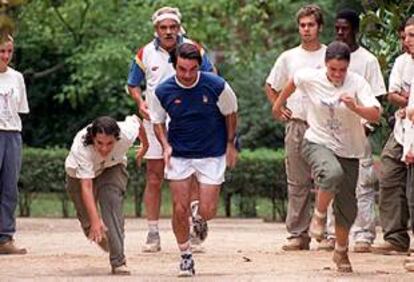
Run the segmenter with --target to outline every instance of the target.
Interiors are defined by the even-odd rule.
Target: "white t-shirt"
[[[18,113],[29,113],[29,110],[27,98],[26,89],[23,77],[21,73],[9,67],[8,66],[6,72],[0,73],[0,130],[13,131],[22,131],[22,124]]]
[[[278,92],[282,90],[288,80],[293,77],[294,73],[300,69],[305,68],[313,68],[317,69],[325,67],[324,57],[325,59],[326,46],[323,44],[319,50],[311,52],[303,49],[301,45],[284,52],[277,59],[266,81],[272,88]],[[300,93],[300,90],[296,90],[287,100],[287,106],[292,112],[292,118],[298,118],[304,120],[306,119],[306,110],[302,104],[306,103],[304,95]]]
[[[94,149],[93,145],[84,146],[83,139],[87,131],[87,126],[78,132],[74,139],[70,152],[65,161],[65,168],[68,175],[75,178],[84,179],[92,179],[100,175],[104,169],[121,163],[127,166],[127,159],[126,154],[129,148],[131,147],[138,136],[140,128],[139,118],[135,115],[125,117],[125,121],[117,123],[120,128],[120,139],[115,144],[111,152],[104,158]]]
[[[412,81],[414,76],[414,59],[409,54],[405,53],[397,57],[392,68],[389,79],[389,92],[397,92],[399,93],[403,90],[410,93]],[[402,120],[397,110],[395,114],[394,136],[397,142],[402,145],[404,144],[404,130],[406,119]],[[406,125],[411,127],[410,122]]]
[[[349,66],[348,70],[356,73],[364,77],[371,87],[373,94],[378,97],[387,93],[384,80],[379,63],[376,57],[370,52],[364,48],[360,46],[358,49],[351,53],[351,57]]]
[[[358,104],[368,107],[374,106],[380,108],[380,104],[373,94],[369,85],[364,78],[357,74],[349,71],[342,86],[336,87],[328,80],[325,67],[324,69],[314,70],[302,69],[295,73],[294,78],[294,83],[309,99],[307,115],[307,121],[309,125],[304,137],[311,142],[323,145],[333,151],[336,155],[346,158],[360,158],[364,157],[365,135],[364,129],[361,123],[361,117],[347,108],[344,103],[340,102],[340,98],[344,93],[355,98]]]
[[[413,154],[414,152],[414,125],[410,120],[406,119],[404,119],[404,123],[403,146],[403,152],[402,161],[405,161],[405,157],[407,153],[411,151]],[[407,110],[413,110],[414,108],[414,87],[410,87],[410,91],[408,103],[407,108]],[[414,76],[412,77],[412,81],[410,84],[414,84]]]

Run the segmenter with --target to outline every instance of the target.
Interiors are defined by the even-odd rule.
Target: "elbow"
[[[380,121],[381,116],[382,112],[383,111],[379,108],[375,108],[375,111],[373,115],[372,114],[372,118],[368,121],[374,123],[379,123]]]

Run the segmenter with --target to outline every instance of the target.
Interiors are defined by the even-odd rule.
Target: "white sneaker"
[[[160,241],[160,236],[158,232],[148,232],[146,242],[144,246],[142,247],[142,251],[145,252],[153,253],[158,252],[161,250]]]
[[[115,267],[113,265],[112,270],[112,274],[115,275],[130,275],[131,273],[127,267],[126,264],[125,264]]]
[[[202,245],[202,242],[196,237],[190,236],[190,244],[192,253],[205,253],[205,249]]]
[[[178,277],[190,277],[195,275],[195,271],[194,266],[195,264],[191,254],[184,254],[186,255],[181,255],[181,259],[179,267],[179,272]]]

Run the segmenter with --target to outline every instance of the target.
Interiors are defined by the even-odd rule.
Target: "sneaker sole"
[[[181,269],[178,275],[178,277],[193,277],[195,275],[195,271],[193,270],[189,270],[183,271]]]
[[[409,252],[407,251],[388,250],[380,250],[372,248],[371,249],[371,253],[375,254],[386,255],[405,256],[409,255]]]
[[[161,248],[162,247],[158,246],[147,247],[146,246],[142,248],[142,252],[145,253],[153,253],[160,252],[161,250]]]

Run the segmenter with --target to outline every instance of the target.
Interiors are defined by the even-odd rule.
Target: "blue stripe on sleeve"
[[[129,72],[128,77],[128,82],[127,80],[128,85],[133,86],[139,86],[141,83],[145,78],[145,74],[141,68],[138,65],[135,60],[135,58],[133,58]]]

